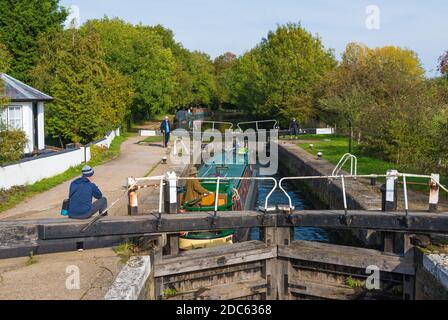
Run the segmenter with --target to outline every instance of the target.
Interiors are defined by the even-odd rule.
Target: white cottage
[[[0,73],[0,78],[3,83],[5,93],[9,100],[7,108],[0,111],[0,115],[2,122],[7,124],[11,128],[22,129],[26,134],[28,138],[28,144],[24,152],[28,153],[45,149],[44,116],[44,103],[53,100],[53,98],[37,90],[6,74]]]

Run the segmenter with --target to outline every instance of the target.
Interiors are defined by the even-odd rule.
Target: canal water
[[[329,242],[329,238],[326,231],[318,228],[307,227],[305,228],[295,228],[294,235],[294,240],[301,240],[323,242]],[[283,185],[288,194],[292,198],[292,203],[296,210],[300,210],[313,209],[312,204],[306,200],[305,196],[298,190],[286,182]],[[258,191],[257,208],[260,206],[264,207],[266,197],[272,189],[273,185],[273,181],[261,180],[258,184]],[[283,205],[288,205],[288,200],[284,193],[278,188],[276,189],[269,199],[268,206]],[[250,236],[252,240],[260,240],[259,228],[256,228],[251,230]],[[278,180],[283,176],[277,175],[273,177]]]

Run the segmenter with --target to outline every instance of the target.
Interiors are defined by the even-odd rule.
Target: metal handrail
[[[217,181],[217,189],[219,192],[219,186],[222,181],[241,180],[246,180],[273,181],[274,185],[273,187],[266,197],[265,201],[265,205],[264,207],[267,211],[269,199],[277,188],[278,187],[278,183],[276,179],[272,177],[176,177],[176,181],[183,180],[199,180],[203,181],[204,180]],[[159,175],[158,177],[151,177],[135,178],[136,183],[143,181],[156,180],[160,179]],[[215,200],[215,211],[217,211],[218,203],[218,196]],[[160,198],[161,203],[164,199]],[[161,175],[162,179],[165,177]],[[159,205],[160,208],[160,203]]]
[[[357,175],[357,171],[358,161],[356,156],[350,153],[347,153],[342,156],[340,160],[334,169],[332,173],[333,176],[337,176],[340,172],[348,160],[350,159],[350,175]]]
[[[337,179],[335,180],[340,179],[344,180],[343,187],[343,193],[345,208],[347,201],[346,203],[345,183],[345,179],[350,178],[356,179],[357,178],[372,178],[387,177],[387,175],[379,175],[374,174],[370,175],[343,175],[337,176],[333,175],[325,176],[307,176],[289,177],[285,177],[280,179],[278,184],[280,189],[281,189],[288,199],[290,211],[291,210],[295,209],[294,208],[292,204],[292,199],[283,187],[283,182],[287,180],[313,180],[324,179],[328,180]]]
[[[215,130],[215,124],[222,124],[229,125],[229,128],[226,129],[229,130],[233,129],[233,123],[229,122],[215,121],[208,121],[200,120],[196,120],[194,121],[193,122],[193,128],[196,128],[196,124],[199,123],[212,124],[212,130]]]
[[[259,121],[254,121],[244,122],[240,122],[237,124],[237,128],[242,131],[244,130],[240,127],[240,125],[249,124],[255,124],[256,126],[256,131],[260,130],[259,129],[258,123],[265,123],[274,122],[273,129],[276,129],[277,123],[278,123],[277,120],[261,120]]]
[[[294,210],[291,198],[283,186],[283,182],[289,180],[316,180],[320,179],[335,180],[341,179],[341,185],[342,185],[344,209],[346,213],[348,209],[347,204],[345,179],[351,179],[364,178],[368,179],[379,178],[397,178],[401,177],[403,180],[405,209],[407,215],[409,208],[407,186],[407,178],[418,178],[429,179],[448,194],[448,188],[443,185],[432,176],[428,175],[423,175],[403,173],[398,173],[394,174],[390,174],[350,175],[338,175],[316,176],[283,177],[279,181],[272,177],[176,177],[176,180],[205,180],[216,181],[217,187],[215,202],[215,212],[217,211],[218,207],[219,186],[222,181],[239,180],[258,180],[273,181],[274,185],[266,197],[264,208],[267,212],[270,197],[271,197],[277,187],[287,196],[290,210]],[[132,189],[140,182],[145,181],[160,180],[159,209],[160,214],[162,210],[163,195],[162,188],[164,182],[165,176],[157,176],[153,177],[134,178],[132,184],[128,186],[128,190]],[[150,186],[141,186],[141,188],[148,187]]]
[[[448,188],[443,185],[432,176],[428,175],[422,175],[403,173],[397,173],[396,175],[392,175],[388,174],[384,175],[373,174],[367,175],[342,175],[338,176],[334,175],[328,176],[312,176],[290,177],[285,177],[280,179],[278,184],[280,189],[281,189],[288,199],[290,211],[294,209],[291,198],[283,187],[283,182],[287,180],[304,180],[323,179],[327,179],[331,180],[336,179],[341,179],[342,183],[343,192],[344,208],[347,212],[347,205],[345,185],[345,179],[350,178],[354,179],[361,178],[365,178],[369,179],[376,178],[401,177],[403,178],[404,192],[404,198],[406,214],[409,210],[408,196],[407,187],[407,178],[411,177],[416,178],[420,178],[429,179],[436,184],[443,190],[448,193]]]

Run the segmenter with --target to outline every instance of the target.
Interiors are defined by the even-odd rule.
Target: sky
[[[91,0],[62,0],[61,4],[66,7],[73,6],[73,16],[79,16],[80,24],[91,18],[118,17],[128,22],[149,25],[161,24],[174,32],[176,40],[191,50],[200,50],[214,58],[227,51],[240,55],[254,47],[271,30],[275,30],[277,25],[289,22],[299,22],[310,32],[321,37],[325,46],[335,50],[336,58],[340,57],[349,42],[360,42],[372,47],[394,45],[412,49],[417,53],[428,76],[438,76],[437,65],[438,58],[448,49],[448,1],[444,0],[268,0]]]

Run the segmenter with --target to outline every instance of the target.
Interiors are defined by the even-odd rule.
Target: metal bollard
[[[381,187],[382,197],[382,211],[397,211],[397,188],[398,170],[391,170],[387,172],[386,183]]]
[[[177,195],[177,177],[175,172],[174,171],[172,172],[167,172],[165,176],[164,193],[164,209],[165,213],[172,214],[178,213],[177,212],[178,208]]]
[[[429,212],[437,212],[438,209],[439,195],[440,192],[438,183],[440,180],[440,175],[438,174],[432,174],[431,176],[432,178],[430,182],[429,206]]]
[[[138,213],[138,203],[137,190],[135,189],[130,189],[128,192],[128,215],[137,215]],[[136,180],[132,177],[128,177],[127,182],[127,187],[133,186],[136,182]]]

